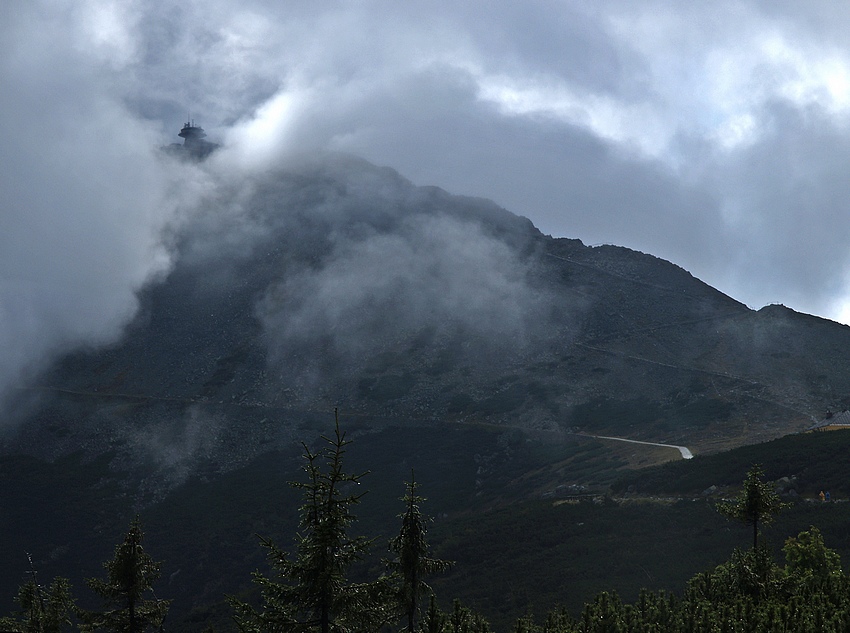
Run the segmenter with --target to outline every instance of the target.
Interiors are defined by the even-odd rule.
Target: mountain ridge
[[[392,170],[351,157],[335,156],[254,177],[249,183],[225,182],[210,193],[201,209],[169,234],[174,263],[168,274],[149,283],[139,293],[140,309],[121,340],[110,347],[68,353],[40,378],[41,407],[6,440],[6,450],[52,454],[130,446],[147,433],[153,450],[176,439],[185,453],[223,456],[237,444],[256,444],[246,455],[290,440],[301,419],[337,406],[369,420],[479,422],[527,429],[616,433],[636,439],[664,440],[708,450],[775,437],[799,429],[822,412],[850,404],[850,368],[835,350],[850,341],[847,327],[773,306],[754,311],[661,258],[616,246],[585,246],[580,240],[545,236],[528,221],[484,199],[452,195],[436,187],[417,187]]]

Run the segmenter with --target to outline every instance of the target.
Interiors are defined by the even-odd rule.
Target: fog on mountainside
[[[751,310],[664,260],[618,247],[586,247],[580,241],[543,236],[531,223],[485,200],[452,195],[435,187],[416,187],[394,171],[345,155],[312,156],[265,169],[237,170],[215,156],[202,165],[174,161],[172,167],[190,192],[162,237],[171,268],[150,280],[138,293],[139,311],[114,344],[67,353],[19,396],[25,421],[6,434],[7,449],[54,457],[82,448],[95,454],[117,449],[139,463],[151,461],[167,480],[180,481],[204,460],[226,469],[298,439],[298,429],[338,406],[368,426],[476,424],[568,434],[578,432],[684,444],[699,451],[765,439],[807,426],[828,407],[842,408],[850,393],[850,378],[837,357],[849,328],[780,309]]]
[[[214,164],[174,163],[173,167],[198,196],[196,204],[183,206],[162,237],[171,262],[170,270],[151,279],[139,294],[140,310],[116,344],[74,352],[36,382],[40,390],[20,392],[19,405],[38,392],[46,404],[34,406],[35,419],[58,419],[86,437],[106,423],[111,430],[102,440],[120,442],[165,467],[183,471],[184,461],[207,456],[222,435],[244,426],[228,414],[209,410],[209,403],[268,404],[310,410],[338,404],[380,416],[392,411],[431,418],[435,413],[423,407],[430,398],[440,411],[453,399],[467,398],[465,386],[500,379],[508,366],[520,366],[554,331],[566,332],[583,300],[569,292],[556,293],[551,285],[532,274],[539,261],[539,232],[529,223],[485,200],[454,197],[436,188],[417,188],[390,169],[379,169],[354,157],[335,155],[298,161],[269,171],[229,172]],[[120,394],[145,398],[153,411],[113,412],[101,398]],[[54,410],[50,398],[67,390],[89,395],[91,408]],[[387,409],[387,402],[415,393],[416,406]],[[35,425],[21,446],[50,445],[44,438],[36,439]],[[457,385],[429,396],[447,376]],[[423,384],[422,371],[436,378],[433,385]]]
[[[417,188],[389,170],[374,171],[354,158],[337,158],[288,172],[271,171],[223,188],[182,227],[179,261],[202,266],[214,276],[229,274],[223,269],[246,257],[262,263],[261,282],[267,284],[254,306],[274,356],[287,356],[297,346],[322,347],[349,362],[355,357],[372,356],[389,344],[397,345],[425,330],[444,333],[454,329],[492,346],[519,349],[537,337],[546,323],[554,297],[541,295],[527,275],[535,230],[527,220],[519,219],[483,200],[457,201],[436,188]],[[227,285],[225,278],[204,283]]]
[[[377,169],[358,159],[336,156],[254,176],[249,181],[218,187],[214,196],[180,227],[175,244],[176,277],[188,268],[202,271],[202,285],[190,296],[213,301],[222,289],[241,292],[241,309],[251,309],[269,376],[261,400],[312,407],[317,401],[357,408],[365,395],[372,413],[385,412],[384,391],[396,391],[400,397],[422,386],[417,374],[458,372],[491,380],[502,375],[507,365],[522,364],[556,331],[563,333],[575,325],[574,315],[585,301],[568,290],[559,292],[533,272],[539,265],[540,235],[531,224],[483,200],[451,196],[437,188],[417,188],[390,169]],[[419,414],[434,415],[418,406]]]

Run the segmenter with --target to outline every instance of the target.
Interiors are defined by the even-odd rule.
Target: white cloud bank
[[[181,198],[157,153],[158,126],[139,119],[120,99],[118,71],[134,47],[117,14],[103,7],[81,5],[75,10],[61,4],[11,3],[4,6],[0,29],[0,113],[0,318],[0,396],[52,353],[72,345],[101,344],[113,339],[136,308],[134,291],[149,275],[167,266],[167,256],[159,244],[159,230]]]

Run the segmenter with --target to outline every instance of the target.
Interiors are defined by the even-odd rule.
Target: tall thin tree
[[[750,524],[752,528],[754,550],[758,545],[759,526],[768,525],[777,514],[788,505],[782,502],[770,484],[764,481],[764,469],[756,463],[748,470],[742,489],[735,499],[720,502],[717,506],[718,511],[728,518]]]
[[[386,602],[381,583],[350,583],[347,576],[350,566],[364,556],[371,544],[366,538],[349,536],[349,531],[355,519],[352,510],[364,495],[356,489],[365,473],[353,475],[346,473],[343,467],[345,448],[350,442],[340,430],[337,410],[334,438],[322,437],[328,446],[315,453],[303,444],[307,482],[292,482],[293,486],[303,491],[303,503],[300,509],[300,533],[297,537],[295,554],[292,558],[268,539],[261,539],[262,546],[266,547],[275,577],[271,578],[256,571],[253,577],[262,590],[262,609],[231,598],[238,628],[245,633],[262,632],[318,631],[322,633],[351,630],[377,630],[386,620]]]
[[[411,472],[411,481],[406,483],[406,493],[402,499],[405,503],[405,511],[398,516],[402,521],[399,534],[390,541],[388,548],[397,555],[395,559],[387,562],[388,567],[399,578],[398,599],[407,620],[407,632],[412,633],[418,630],[418,625],[420,606],[423,595],[431,592],[431,587],[424,581],[427,575],[448,570],[453,562],[430,557],[430,547],[426,541],[427,519],[420,510],[420,504],[426,500],[416,493],[415,473]]]
[[[158,599],[153,593],[153,583],[160,577],[160,566],[142,547],[143,534],[140,521],[137,516],[131,523],[130,528],[123,541],[116,547],[114,557],[103,564],[108,574],[106,579],[87,579],[88,586],[104,600],[104,611],[81,611],[81,630],[87,632],[103,630],[118,633],[140,633],[150,630],[161,631],[171,601]]]
[[[21,608],[16,617],[0,617],[0,630],[5,631],[25,633],[59,633],[63,629],[71,625],[71,616],[75,609],[74,601],[70,593],[70,583],[66,578],[56,577],[47,588],[39,584],[38,575],[30,554],[26,554],[30,565],[29,577],[21,586],[15,599]]]

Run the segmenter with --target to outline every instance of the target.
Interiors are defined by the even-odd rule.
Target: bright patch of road
[[[630,439],[614,437],[592,435],[593,438],[619,441],[640,444],[654,446],[673,448],[679,451],[683,459],[693,459],[693,454],[687,447],[675,445],[634,440]]]

